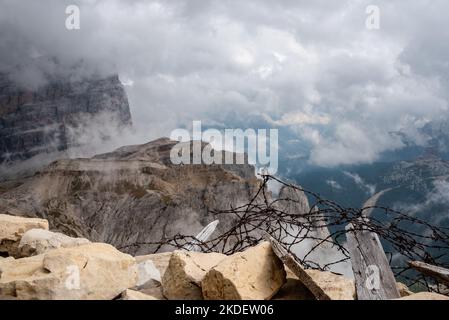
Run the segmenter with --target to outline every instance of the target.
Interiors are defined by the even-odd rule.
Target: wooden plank
[[[449,287],[449,270],[444,268],[432,265],[422,262],[415,261],[412,261],[408,262],[409,266],[425,275],[430,276],[438,280],[443,284],[444,284]]]
[[[286,249],[276,240],[266,233],[264,236],[267,241],[269,241],[275,254],[298,278],[312,293],[316,298],[318,300],[332,300],[331,296],[328,295],[312,278],[306,271]]]
[[[359,300],[384,300],[401,298],[398,290],[395,278],[388,261],[377,234],[368,230],[355,230],[351,224],[346,227],[347,244],[355,280],[357,296]]]

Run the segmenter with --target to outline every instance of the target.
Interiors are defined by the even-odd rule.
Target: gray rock
[[[104,78],[93,78],[75,82],[57,79],[52,79],[47,85],[35,90],[24,89],[14,84],[5,73],[0,73],[0,163],[11,162],[28,159],[36,155],[62,151],[74,146],[77,142],[71,138],[69,128],[79,127],[81,119],[103,113],[113,114],[117,121],[119,126],[131,126],[131,116],[126,93],[117,75]]]
[[[54,249],[63,248],[68,248],[83,245],[90,243],[90,241],[86,239],[82,238],[72,238],[60,233],[55,233],[47,230],[39,229],[31,229],[25,233],[22,237],[18,248],[19,256],[24,257],[28,257],[34,255],[39,255]]]
[[[18,249],[22,236],[28,231],[32,229],[43,229],[48,230],[49,224],[47,220],[41,219],[18,217],[10,215],[0,214],[0,254],[2,255],[15,257],[19,256]]]
[[[131,301],[138,300],[162,300],[158,298],[141,292],[129,289],[128,289],[121,294],[120,300],[133,300]]]
[[[138,281],[137,283],[138,289],[144,288],[148,285],[153,287],[154,283],[159,284],[162,282],[162,278],[165,272],[168,267],[170,259],[172,252],[168,252],[166,253],[154,254],[150,255],[140,256],[135,257],[137,262],[138,270]]]

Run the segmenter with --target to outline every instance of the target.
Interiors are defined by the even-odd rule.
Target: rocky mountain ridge
[[[113,152],[85,159],[74,159],[58,160],[31,177],[0,184],[0,212],[20,216],[35,217],[48,219],[52,228],[71,236],[87,238],[92,241],[106,242],[133,254],[145,254],[153,252],[158,247],[156,243],[179,233],[187,235],[195,235],[216,218],[211,211],[227,209],[247,203],[258,189],[260,182],[256,177],[254,166],[246,165],[173,165],[170,160],[170,152],[177,142],[164,138],[143,145],[123,147]],[[227,228],[232,219],[220,219],[219,231]]]

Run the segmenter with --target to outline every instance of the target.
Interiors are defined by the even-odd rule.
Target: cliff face
[[[0,212],[14,215],[47,218],[52,228],[73,236],[85,237],[93,241],[106,242],[132,254],[144,254],[153,252],[157,246],[149,245],[127,246],[134,243],[156,242],[179,234],[196,235],[208,224],[216,219],[220,220],[218,232],[226,230],[231,222],[231,217],[215,217],[211,210],[224,210],[234,206],[246,204],[258,189],[260,181],[256,179],[253,166],[247,165],[172,165],[170,159],[170,151],[176,143],[167,139],[162,139],[143,145],[123,147],[113,152],[86,159],[58,160],[33,177],[14,183],[10,182],[0,185]]]
[[[113,115],[120,126],[127,126],[131,124],[131,118],[128,101],[125,91],[117,76],[100,79],[93,79],[76,82],[52,81],[47,85],[35,91],[21,89],[8,79],[7,74],[0,74],[0,163],[4,163],[28,159],[39,154],[65,150],[78,143],[68,135],[68,128],[79,126],[81,118],[106,113]]]

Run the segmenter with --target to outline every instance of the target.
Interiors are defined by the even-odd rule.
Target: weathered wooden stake
[[[368,230],[355,230],[351,223],[346,228],[347,243],[354,275],[358,300],[383,300],[400,298],[400,294],[398,290],[395,278],[388,261],[377,234]]]
[[[438,280],[447,286],[449,286],[449,270],[441,267],[435,266],[422,262],[414,261],[408,262],[408,264],[414,269],[424,274],[425,275],[430,276]]]

